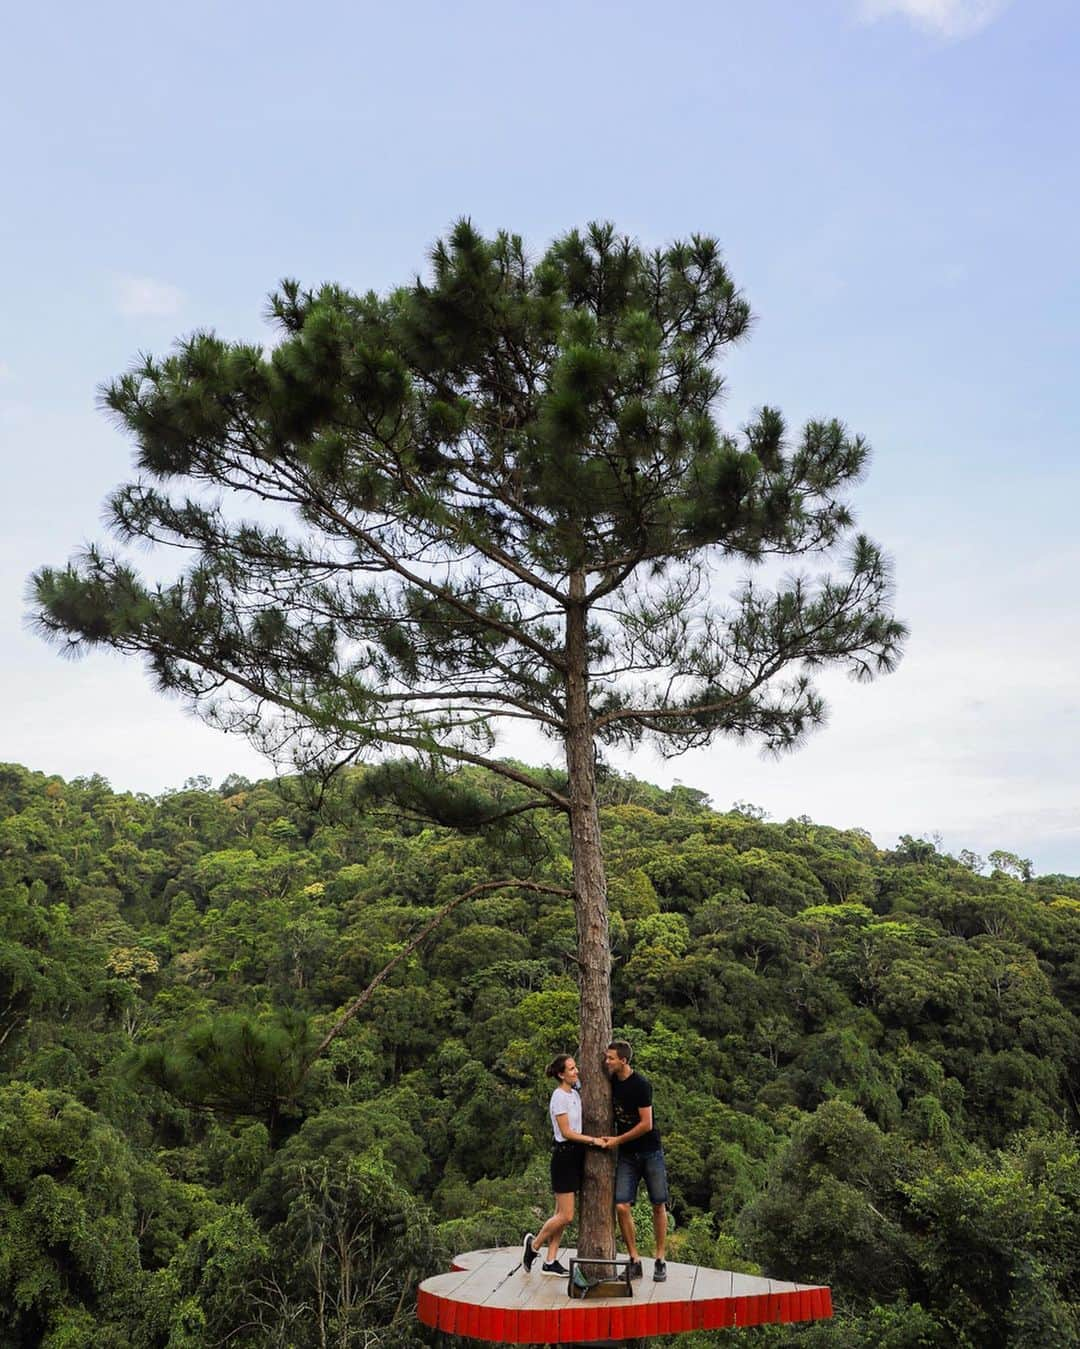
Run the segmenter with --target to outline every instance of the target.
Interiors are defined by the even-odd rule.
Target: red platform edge
[[[481,1306],[418,1290],[417,1318],[431,1328],[469,1338],[502,1343],[547,1344],[651,1336],[681,1332],[827,1319],[833,1315],[830,1288],[822,1286],[775,1293],[705,1299],[603,1306],[571,1305],[558,1309],[520,1309]]]

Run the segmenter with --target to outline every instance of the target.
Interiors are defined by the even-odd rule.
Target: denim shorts
[[[636,1198],[640,1182],[644,1178],[651,1204],[657,1206],[668,1203],[669,1197],[665,1162],[662,1148],[647,1154],[629,1153],[620,1148],[617,1164],[615,1182],[615,1204],[632,1204]]]

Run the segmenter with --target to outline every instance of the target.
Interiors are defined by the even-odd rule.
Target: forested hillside
[[[413,821],[382,806],[371,776],[357,770],[323,789],[302,781],[197,783],[157,799],[115,792],[100,778],[66,782],[10,765],[0,770],[0,1344],[15,1346],[412,1345],[426,1340],[412,1316],[415,1283],[459,1249],[516,1241],[548,1211],[545,1061],[577,1044],[573,912],[565,897],[509,888],[471,898],[389,976],[322,1056],[315,1049],[342,1011],[440,908],[479,882],[515,876],[567,886],[566,838],[557,819],[470,837]],[[832,1325],[740,1332],[749,1344],[850,1346],[1047,1346],[1080,1344],[1080,1177],[1075,1076],[1080,1053],[1080,880],[1037,876],[1012,854],[952,859],[920,839],[883,852],[862,831],[760,820],[752,807],[716,814],[698,793],[611,776],[604,783],[604,832],[612,912],[616,1021],[653,1083],[673,1188],[671,1258],[831,1283],[839,1312]]]

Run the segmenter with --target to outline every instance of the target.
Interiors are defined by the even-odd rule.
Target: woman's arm
[[[564,1140],[592,1145],[596,1144],[598,1140],[596,1138],[575,1132],[569,1126],[568,1115],[565,1111],[556,1115],[556,1122]]]

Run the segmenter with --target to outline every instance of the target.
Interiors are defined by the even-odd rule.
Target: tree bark
[[[609,921],[596,788],[594,736],[589,709],[588,690],[587,613],[584,572],[570,574],[566,630],[566,698],[568,727],[566,745],[570,808],[570,826],[578,949],[580,1001],[580,1044],[578,1052],[583,1102],[583,1132],[598,1137],[612,1133],[611,1093],[603,1065],[612,1030]],[[611,1258],[616,1254],[613,1200],[614,1156],[590,1147],[587,1151],[579,1221],[578,1249],[584,1257]]]

